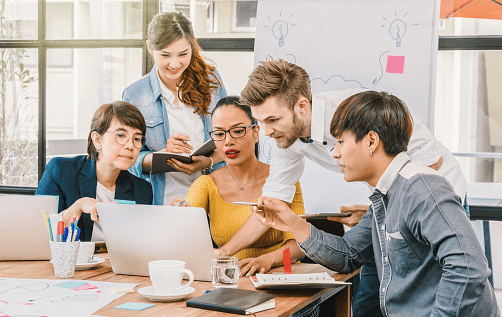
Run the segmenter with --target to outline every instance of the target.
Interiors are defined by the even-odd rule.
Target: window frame
[[[45,85],[47,78],[47,50],[58,48],[76,49],[81,48],[142,48],[143,53],[142,66],[143,75],[148,73],[153,66],[153,61],[149,56],[146,46],[146,36],[148,24],[156,13],[160,10],[158,0],[143,0],[142,25],[143,30],[141,39],[132,40],[128,39],[112,40],[49,40],[45,39],[46,27],[46,0],[38,0],[38,40],[0,40],[0,48],[34,48],[38,50],[38,71],[39,75],[38,84],[38,137],[38,180],[40,180],[45,170],[46,160],[46,94]],[[439,36],[438,50],[502,50],[502,36],[495,35],[491,36]],[[251,38],[199,38],[198,42],[202,49],[208,51],[216,51],[253,52],[255,39]],[[29,187],[0,185],[0,194],[34,194],[36,187]]]

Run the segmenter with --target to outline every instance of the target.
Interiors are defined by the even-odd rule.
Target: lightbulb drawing
[[[402,40],[405,35],[407,31],[407,25],[404,21],[409,12],[408,12],[401,18],[397,17],[397,13],[395,10],[394,18],[388,19],[384,17],[382,18],[386,21],[393,21],[389,24],[391,25],[383,24],[380,26],[385,27],[389,27],[388,29],[391,37],[394,39],[397,47],[400,47],[402,43]],[[412,23],[412,26],[418,26],[418,24],[416,23]]]
[[[292,19],[290,18],[294,15],[290,15],[287,19],[283,19],[282,16],[282,12],[279,12],[279,19],[274,22],[273,25],[264,25],[263,27],[267,28],[271,26],[272,28],[272,34],[274,38],[278,40],[278,44],[280,47],[284,46],[285,42],[284,41],[285,39],[288,35],[290,26],[294,27],[296,25],[292,23],[289,23],[285,20]],[[270,21],[274,21],[268,16],[267,14],[267,19]]]
[[[399,47],[401,46],[401,39],[405,36],[406,32],[406,24],[400,19],[395,19],[391,24],[389,28],[389,31],[393,39],[396,40],[396,46]]]
[[[284,40],[286,37],[288,33],[288,23],[283,20],[279,20],[274,23],[273,30],[273,34],[275,38],[279,41],[278,44],[281,48],[284,44]]]

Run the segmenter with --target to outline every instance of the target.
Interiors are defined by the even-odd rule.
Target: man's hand
[[[305,220],[300,218],[297,214],[290,209],[286,203],[278,199],[263,196],[258,199],[258,206],[253,206],[251,207],[259,221],[264,225],[282,231],[291,233],[300,244],[310,236],[310,225]]]
[[[361,220],[362,216],[364,216],[366,213],[369,207],[368,205],[352,205],[348,206],[340,206],[340,212],[344,213],[347,212],[351,212],[351,216],[349,217],[327,217],[328,220],[338,222],[343,224],[351,228],[358,224]]]

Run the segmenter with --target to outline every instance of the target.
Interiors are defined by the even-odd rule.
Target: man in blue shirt
[[[300,218],[281,200],[262,196],[258,201],[258,207],[253,207],[263,225],[292,233],[308,257],[330,268],[343,273],[356,270],[374,255],[380,280],[379,303],[383,316],[500,316],[492,286],[487,279],[491,273],[480,245],[465,212],[460,198],[456,195],[450,183],[434,170],[411,161],[406,153],[413,126],[409,111],[401,100],[384,92],[366,91],[347,98],[337,109],[331,121],[330,132],[338,141],[332,154],[338,161],[346,181],[363,181],[376,188],[370,198],[372,204],[358,225],[341,237],[328,234],[315,228]]]

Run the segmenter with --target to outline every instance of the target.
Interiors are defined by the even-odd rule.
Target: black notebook
[[[223,288],[219,288],[215,290],[186,302],[186,306],[197,308],[224,312],[242,315],[246,315],[270,309],[275,308],[275,296],[270,294],[254,291],[239,289]]]
[[[192,156],[208,156],[212,154],[216,147],[214,142],[211,138],[201,146],[201,147],[191,154],[181,153],[157,152],[153,152],[152,163],[152,173],[157,174],[157,173],[172,172],[177,172],[176,169],[167,164],[167,160],[173,158],[178,160],[189,165],[192,161]]]

